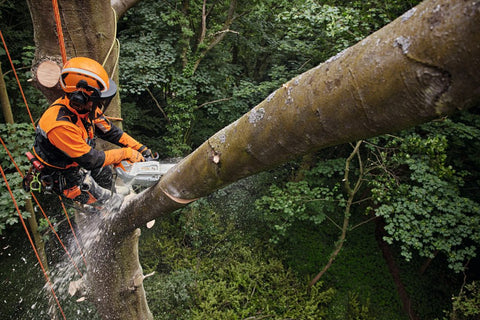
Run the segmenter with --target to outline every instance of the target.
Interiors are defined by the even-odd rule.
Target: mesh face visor
[[[117,86],[115,82],[111,79],[109,79],[109,86],[108,90],[105,91],[100,93],[100,97],[97,106],[101,109],[103,113],[105,113],[107,109],[115,95],[117,91]]]
[[[95,87],[88,84],[86,80],[79,80],[76,86],[76,91],[68,94],[69,99],[72,106],[77,109],[78,113],[85,113],[96,110],[98,106],[103,112],[105,112],[116,93],[117,88],[115,82],[109,78],[109,89],[103,92]],[[87,104],[92,101],[91,105]],[[100,84],[99,86],[101,89],[102,87]]]

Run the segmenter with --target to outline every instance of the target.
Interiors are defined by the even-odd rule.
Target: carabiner
[[[42,185],[40,181],[39,182],[39,177],[40,173],[38,172],[36,172],[33,176],[32,180],[30,183],[30,189],[31,191],[35,191],[40,192],[41,190],[41,185]]]

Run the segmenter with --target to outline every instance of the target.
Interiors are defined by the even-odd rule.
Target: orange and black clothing
[[[107,141],[115,144],[121,147],[128,147],[140,151],[144,146],[117,127],[102,115],[99,109],[96,110],[95,118],[92,121],[87,114],[79,114],[74,108],[70,107],[68,98],[64,97],[57,100],[52,105],[43,115],[39,121],[36,130],[36,137],[34,147],[35,156],[42,162],[48,166],[58,169],[64,169],[75,166],[80,166],[88,170],[91,170],[109,165],[118,163],[124,159],[121,149],[102,151],[94,149],[94,143],[95,135]]]
[[[90,203],[94,202],[105,195],[95,195],[95,186],[86,186],[82,188],[85,177],[80,168],[96,173],[108,171],[101,169],[112,164],[116,164],[132,155],[132,150],[142,151],[145,147],[113,124],[101,113],[100,109],[96,108],[95,115],[91,120],[89,113],[82,114],[72,107],[68,98],[64,96],[53,103],[44,113],[38,123],[36,130],[36,136],[33,149],[36,158],[45,164],[45,175],[50,175],[56,178],[55,183],[59,184],[53,189],[67,197],[83,203]],[[103,151],[95,149],[95,136],[122,147],[118,149]],[[91,178],[96,179],[93,174]]]

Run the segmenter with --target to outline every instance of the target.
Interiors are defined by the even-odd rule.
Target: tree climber
[[[137,141],[112,123],[105,117],[104,112],[115,95],[118,87],[113,80],[109,78],[104,68],[97,61],[84,57],[77,57],[69,60],[63,67],[60,78],[60,83],[65,94],[54,102],[44,113],[38,122],[33,150],[33,156],[40,161],[42,168],[38,179],[43,187],[60,195],[80,203],[112,209],[119,208],[123,200],[123,196],[114,192],[113,181],[112,165],[118,164],[123,160],[134,162],[142,161],[153,156],[150,149]],[[95,140],[97,136],[102,139],[117,145],[121,148],[102,151],[95,149]],[[29,185],[24,180],[24,187]]]

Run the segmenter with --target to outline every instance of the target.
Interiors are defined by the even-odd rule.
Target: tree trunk
[[[386,262],[394,282],[403,307],[403,310],[410,320],[419,320],[419,318],[416,314],[412,306],[412,302],[404,285],[400,276],[400,271],[396,263],[392,251],[391,253],[390,247],[383,239],[386,234],[384,228],[385,222],[381,219],[377,219],[376,223],[375,236],[380,249]]]
[[[26,200],[25,209],[30,213],[30,217],[27,219],[30,230],[33,236],[34,242],[39,256],[44,267],[46,272],[49,273],[49,268],[48,261],[45,249],[45,244],[43,240],[41,235],[38,230],[38,224],[33,206],[31,198]],[[53,294],[48,296],[48,301],[49,307],[47,312],[52,320],[57,320],[58,316],[56,312],[57,305]]]
[[[58,1],[65,48],[67,55],[67,59],[74,57],[81,56],[92,58],[102,64],[111,78],[118,82],[118,47],[116,43],[116,23],[121,13],[139,0],[113,1],[120,12],[115,12],[109,0],[78,0],[74,1]],[[54,87],[45,87],[37,78],[37,68],[44,61],[51,61],[63,66],[52,1],[48,0],[27,0],[32,19],[34,30],[34,39],[36,46],[35,56],[32,68],[33,74],[33,83],[51,103],[63,94],[59,84]],[[120,117],[120,100],[118,94],[112,101],[107,114],[116,117]]]
[[[120,212],[104,217],[94,225],[95,241],[89,241],[87,282],[92,299],[103,319],[151,319],[141,281],[141,268],[138,262],[137,246],[138,228],[151,220],[170,213],[186,204],[240,179],[325,147],[396,131],[428,121],[471,106],[480,101],[480,3],[472,0],[427,0],[389,25],[317,67],[289,81],[241,118],[214,135],[164,176],[158,184],[142,193],[127,199]],[[76,18],[86,12],[95,13],[83,3],[94,5],[98,1],[76,1],[72,13],[64,8],[65,20],[87,22],[94,17]],[[106,48],[111,41],[112,33],[111,29],[102,36],[97,32],[93,33],[101,43],[99,47]],[[82,229],[82,237],[88,240],[92,229],[91,218],[79,222]],[[76,55],[87,53],[79,50],[70,39],[68,48]],[[95,43],[91,32],[84,41],[87,49],[89,43]],[[107,13],[101,19],[111,19]],[[80,23],[77,30],[85,30]]]
[[[100,216],[77,216],[76,222],[80,227],[79,235],[83,244],[87,262],[86,285],[87,296],[95,305],[102,319],[124,319],[153,320],[153,316],[149,310],[143,286],[143,274],[138,255],[138,241],[140,234],[140,228],[117,236],[111,229],[110,219],[106,218],[107,223],[103,223],[105,218]]]
[[[6,86],[3,75],[3,72],[0,63],[0,103],[2,108],[2,112],[4,117],[5,123],[14,123],[14,120],[8,95],[6,88]]]

